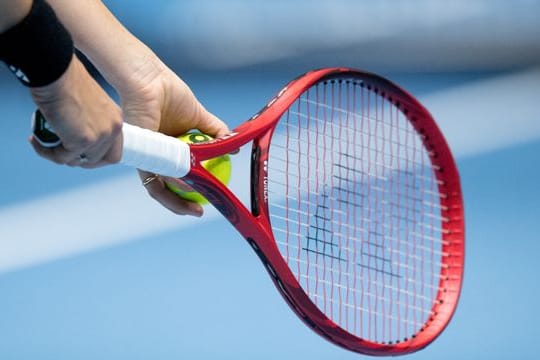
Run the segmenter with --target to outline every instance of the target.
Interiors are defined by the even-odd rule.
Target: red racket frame
[[[295,313],[313,330],[333,343],[355,352],[372,355],[397,355],[410,353],[424,348],[442,332],[449,322],[457,306],[462,282],[464,259],[464,222],[462,196],[458,171],[450,150],[441,132],[430,114],[412,95],[393,83],[377,75],[348,68],[327,68],[310,72],[292,81],[258,113],[248,121],[240,125],[227,137],[200,144],[191,144],[191,171],[184,179],[207,198],[238,230],[258,254],[279,291]],[[319,81],[338,76],[360,79],[366,87],[394,103],[407,117],[418,133],[423,135],[424,146],[432,153],[431,158],[439,184],[439,192],[446,195],[441,197],[441,216],[447,220],[443,225],[442,262],[438,294],[432,308],[432,315],[419,332],[410,338],[405,338],[392,344],[383,344],[367,341],[345,331],[320,311],[304,292],[283,258],[273,238],[267,203],[267,171],[263,164],[268,158],[270,141],[275,127],[281,116],[294,101],[308,88]],[[252,183],[252,209],[248,210],[232,192],[201,166],[200,161],[232,152],[253,140],[251,179]]]

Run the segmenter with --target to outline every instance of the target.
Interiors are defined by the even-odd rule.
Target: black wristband
[[[29,13],[21,22],[0,35],[0,59],[6,63],[10,69],[24,85],[31,87],[39,87],[47,85],[58,79],[67,69],[73,56],[74,50],[73,40],[65,27],[61,24],[53,10],[48,3],[43,0],[34,0],[33,4]]]

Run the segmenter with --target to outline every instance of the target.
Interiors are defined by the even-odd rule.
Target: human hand
[[[197,129],[214,137],[218,137],[228,134],[229,130],[225,123],[206,110],[193,94],[189,87],[173,72],[156,58],[142,64],[132,75],[128,81],[123,81],[121,85],[116,88],[121,97],[123,116],[126,122],[173,136],[178,136],[192,129]],[[145,171],[139,171],[139,175],[149,195],[168,209],[177,214],[184,215],[202,216],[203,212],[202,206],[196,203],[185,200],[166,188],[165,179]],[[188,185],[176,179],[175,186],[190,189]],[[171,182],[172,178],[166,181]]]
[[[41,156],[56,163],[87,168],[93,168],[120,161],[122,144],[120,135],[122,120],[122,115],[119,107],[90,75],[79,60],[74,56],[67,70],[58,80],[46,86],[35,88],[30,88],[33,99],[61,140],[62,144],[54,148],[47,148],[42,146],[32,137],[30,141],[35,151]]]
[[[176,137],[190,129],[195,128],[217,138],[228,133],[227,126],[203,107],[195,97],[187,85],[166,66],[159,59],[149,48],[126,29],[107,8],[102,1],[87,1],[77,2],[66,0],[48,0],[70,32],[77,48],[81,50],[120,95],[123,117],[126,122]],[[146,172],[140,172],[140,176],[143,181],[149,178],[154,180],[149,182],[146,187],[150,195],[167,208],[175,213],[202,216],[203,210],[200,205],[184,200],[166,188],[162,179]]]

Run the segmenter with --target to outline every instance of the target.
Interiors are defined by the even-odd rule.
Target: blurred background
[[[178,73],[208,108],[233,127],[246,120],[292,78],[315,67],[348,66],[379,73],[411,91],[433,113],[456,156],[463,183],[467,232],[466,273],[460,306],[446,331],[429,347],[405,359],[535,359],[538,315],[535,310],[540,294],[538,263],[540,204],[540,0],[380,0],[376,1],[256,0],[153,0],[106,0],[106,4],[123,23]],[[56,166],[37,157],[28,145],[29,117],[34,108],[27,90],[20,86],[4,66],[0,68],[0,107],[2,116],[0,218],[0,359],[174,359],[353,359],[361,357],[327,343],[304,326],[283,302],[251,249],[229,224],[208,207],[202,220],[173,216],[148,198],[133,170],[118,166],[89,171]],[[239,164],[234,170],[231,187],[245,199],[246,169]],[[236,158],[241,165],[245,151]]]

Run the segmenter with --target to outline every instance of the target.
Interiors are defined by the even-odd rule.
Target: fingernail
[[[198,206],[193,208],[194,215],[198,217],[202,217],[202,216],[204,213],[204,211],[202,207],[200,206]]]

